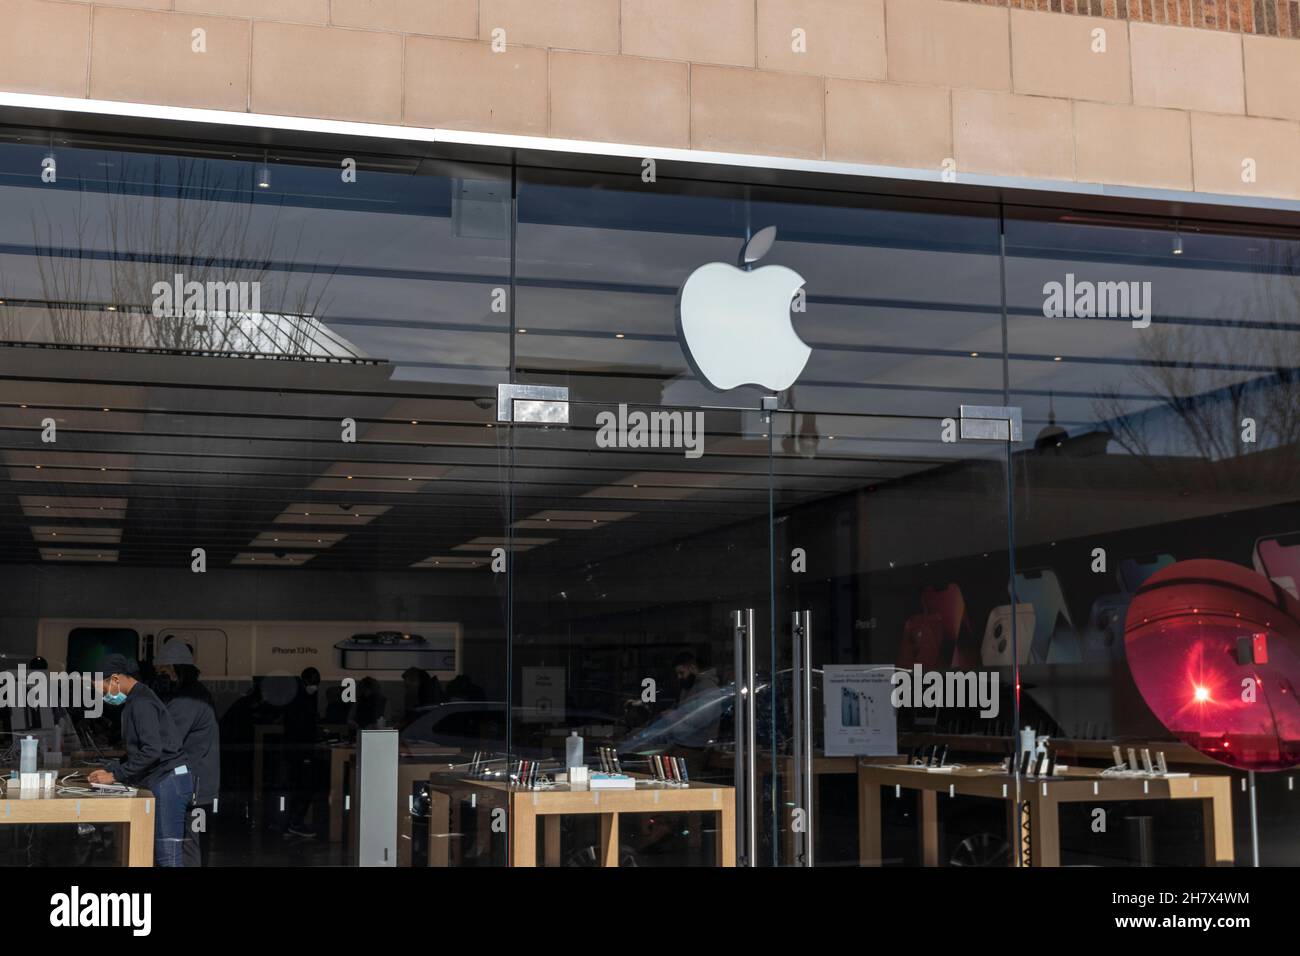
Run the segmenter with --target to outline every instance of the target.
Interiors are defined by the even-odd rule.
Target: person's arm
[[[142,702],[140,706],[131,707],[129,712],[124,714],[124,723],[129,723],[132,733],[128,733],[128,727],[123,727],[123,738],[127,745],[127,752],[124,760],[110,762],[108,769],[119,783],[134,780],[142,780],[161,759],[162,749],[161,729],[157,712]],[[134,746],[130,745],[134,736]]]

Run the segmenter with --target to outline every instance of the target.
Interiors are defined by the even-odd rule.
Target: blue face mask
[[[118,692],[104,695],[104,700],[107,704],[115,706],[121,706],[127,701],[127,695],[119,690]]]

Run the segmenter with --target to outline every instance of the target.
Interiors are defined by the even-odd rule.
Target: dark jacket
[[[220,739],[218,723],[211,702],[201,697],[180,693],[167,700],[166,706],[181,740],[185,761],[193,780],[196,804],[203,805],[211,804],[218,795],[220,787]]]
[[[142,683],[137,682],[127,696],[126,702],[122,705],[121,734],[126,753],[124,760],[113,760],[106,767],[118,782],[138,787],[152,788],[153,781],[185,763],[180,737],[166,708],[156,694]]]

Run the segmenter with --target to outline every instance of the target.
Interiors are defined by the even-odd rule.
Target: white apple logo
[[[681,289],[678,312],[679,331],[687,356],[696,372],[717,390],[729,390],[745,384],[757,384],[778,393],[793,384],[805,366],[812,350],[797,336],[790,318],[791,300],[806,281],[799,274],[784,266],[769,266],[746,271],[724,262],[712,262],[695,269]],[[770,226],[758,231],[745,246],[740,260],[748,265],[764,257],[776,238],[776,227]]]

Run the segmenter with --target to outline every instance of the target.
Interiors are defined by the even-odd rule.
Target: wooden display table
[[[1230,776],[1197,774],[1182,778],[1102,776],[1096,768],[1071,768],[1059,779],[1020,778],[1022,799],[1028,808],[1030,824],[1029,842],[1033,866],[1060,866],[1059,807],[1061,803],[1156,800],[1200,800],[1205,826],[1205,863],[1210,866],[1231,866],[1234,860]],[[920,807],[920,836],[923,866],[938,866],[938,823],[937,800],[941,793],[1004,800],[1007,806],[1008,841],[1014,848],[1020,829],[1013,778],[1002,772],[1001,766],[971,765],[945,773],[930,773],[921,768],[862,761],[858,768],[859,791],[860,863],[864,866],[880,866],[882,855],[881,814],[881,787],[896,787],[918,791]]]
[[[493,809],[504,808],[507,812],[509,839],[509,866],[537,867],[536,848],[538,820],[542,820],[545,866],[560,865],[560,818],[568,813],[600,816],[600,866],[617,867],[620,813],[714,812],[718,814],[718,835],[716,843],[716,866],[735,867],[735,791],[729,786],[693,783],[686,787],[668,787],[638,779],[636,789],[570,790],[565,783],[548,790],[522,789],[500,781],[488,781],[447,774],[435,774],[431,781],[448,799],[434,801],[435,820],[431,821],[431,832],[447,817],[448,832],[455,831],[451,825],[461,801],[472,801],[479,818],[477,830],[481,841],[491,832]],[[445,864],[446,853],[437,853],[439,864]]]
[[[120,841],[121,864],[132,867],[152,867],[154,862],[154,799],[150,791],[141,789],[133,796],[95,796],[63,795],[50,791],[26,793],[14,788],[0,800],[0,824],[123,824],[126,830],[125,838]]]

